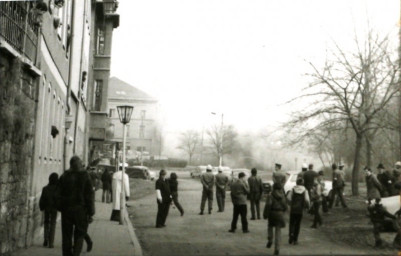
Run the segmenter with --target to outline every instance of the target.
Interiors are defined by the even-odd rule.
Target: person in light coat
[[[111,217],[112,222],[113,221],[120,221],[120,203],[124,203],[126,202],[121,202],[122,180],[122,166],[120,163],[120,166],[119,171],[115,172],[113,175],[112,183],[113,209]],[[125,172],[124,179],[124,194],[123,196],[125,200],[129,200],[130,193],[129,178],[127,174]]]

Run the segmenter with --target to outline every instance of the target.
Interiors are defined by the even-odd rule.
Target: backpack
[[[305,191],[301,194],[295,193],[294,188],[292,192],[291,205],[291,212],[294,213],[302,213],[303,211],[305,200]]]

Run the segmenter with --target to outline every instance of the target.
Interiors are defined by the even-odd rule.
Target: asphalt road
[[[155,193],[143,197],[130,202],[131,207],[129,209],[134,228],[143,249],[144,255],[269,255],[273,255],[273,248],[269,249],[265,248],[266,240],[267,220],[248,221],[250,233],[242,234],[240,220],[237,226],[238,230],[233,234],[228,232],[232,216],[232,206],[229,193],[227,191],[226,204],[226,209],[224,213],[217,213],[217,204],[214,199],[212,214],[198,215],[201,196],[201,185],[198,179],[187,178],[187,174],[179,175],[179,199],[185,211],[185,215],[181,217],[178,210],[171,206],[165,229],[155,229],[155,222],[157,209]],[[362,249],[353,248],[343,243],[335,243],[323,235],[321,231],[310,229],[312,216],[305,214],[303,221],[298,245],[288,245],[288,226],[282,230],[282,243],[280,255],[351,255],[375,255],[379,252],[368,248]],[[248,203],[248,219],[251,217]],[[265,207],[263,202],[261,208]]]

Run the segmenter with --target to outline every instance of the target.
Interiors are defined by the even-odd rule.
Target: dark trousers
[[[335,203],[336,196],[338,196],[343,207],[347,207],[346,202],[345,204],[345,200],[343,196],[343,192],[344,188],[343,187],[341,188],[333,188],[332,195],[332,199],[331,197],[329,208],[332,208],[334,201]]]
[[[291,240],[297,243],[300,230],[301,223],[303,215],[301,214],[291,213],[290,215],[289,234]]]
[[[314,216],[313,225],[317,227],[317,224],[322,225],[322,218],[320,214],[320,208],[321,202],[313,202],[313,208],[312,212]]]
[[[62,246],[63,256],[79,256],[81,252],[84,238],[87,233],[88,223],[88,218],[85,207],[80,206],[75,206],[63,211],[62,214]]]
[[[201,204],[200,208],[201,212],[203,212],[205,207],[206,200],[208,200],[208,207],[209,213],[212,209],[213,199],[213,190],[207,190],[203,189],[202,194]]]
[[[164,201],[161,203],[157,200],[158,209],[156,221],[156,227],[159,227],[164,226],[168,215],[170,205],[170,201]]]
[[[172,197],[174,204],[180,212],[182,214],[184,211],[181,205],[178,200],[178,192],[172,192]]]
[[[225,197],[226,193],[225,189],[223,189],[217,188],[216,191],[216,199],[218,207],[218,210],[222,212],[224,211],[225,205]]]
[[[250,202],[251,214],[251,218],[253,219],[257,218],[255,216],[255,214],[259,220],[260,218],[260,198],[259,194],[251,194],[250,197]],[[255,213],[256,210],[256,214]]]
[[[110,203],[111,201],[111,192],[112,194],[111,188],[107,189],[103,189],[102,196],[102,202]]]
[[[54,245],[55,230],[56,226],[57,216],[57,210],[55,209],[51,209],[53,210],[45,210],[44,213],[44,241],[49,247],[53,247]]]
[[[233,211],[233,217],[231,225],[231,230],[236,230],[238,218],[240,214],[241,216],[242,230],[245,231],[249,230],[248,229],[247,214],[247,205],[240,205],[234,204]]]
[[[322,210],[325,214],[326,213],[329,211],[329,201],[327,197],[323,195],[322,196]]]

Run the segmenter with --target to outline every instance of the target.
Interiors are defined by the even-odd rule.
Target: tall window
[[[139,136],[139,138],[143,139],[144,138],[145,130],[145,126],[144,125],[140,125]]]
[[[115,109],[111,108],[109,111],[109,117],[111,118],[115,116]]]
[[[105,35],[104,28],[98,28],[97,33],[97,44],[96,53],[99,55],[104,55],[105,53]]]
[[[101,99],[103,83],[103,80],[95,80],[94,91],[93,110],[96,111],[100,111],[101,109]]]

